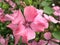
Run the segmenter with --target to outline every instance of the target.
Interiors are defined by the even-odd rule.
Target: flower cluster
[[[14,40],[14,45],[17,45],[19,43],[20,39],[22,39],[22,43],[26,43],[28,45],[59,45],[60,39],[59,41],[60,37],[59,39],[58,36],[56,37],[55,35],[58,35],[52,32],[56,32],[58,30],[55,30],[55,27],[54,30],[49,30],[53,28],[50,28],[50,23],[54,24],[58,24],[56,25],[60,24],[60,20],[59,20],[53,16],[55,16],[60,17],[60,7],[58,6],[53,6],[52,9],[54,10],[53,14],[50,15],[46,13],[45,12],[43,9],[38,9],[35,7],[31,5],[27,6],[25,6],[23,11],[23,13],[21,9],[15,9],[17,6],[18,5],[11,0],[5,0],[10,6],[9,10],[13,13],[7,14],[9,13],[4,13],[8,10],[1,8],[0,9],[0,22],[4,23],[7,22],[11,22],[5,26],[7,27],[5,28],[9,28],[6,30],[10,29],[12,32],[13,33],[12,36],[10,36],[11,34],[7,34],[9,35],[8,37],[7,35],[5,39],[4,36],[3,37],[0,33],[0,44],[5,45],[9,45],[10,41],[9,43],[10,37],[12,37],[13,36],[12,40],[13,38]],[[0,2],[6,3],[1,0]],[[53,27],[55,26],[51,26]],[[59,33],[60,35],[60,32]],[[32,42],[29,42],[30,41]]]

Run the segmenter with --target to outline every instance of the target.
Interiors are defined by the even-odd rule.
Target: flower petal
[[[60,7],[59,6],[55,6],[52,8],[56,11],[60,9]]]
[[[49,41],[48,45],[60,45],[56,43],[55,42]]]
[[[49,21],[53,22],[54,23],[58,23],[58,19],[57,21],[53,16],[49,16]]]
[[[7,17],[11,20],[13,24],[18,24],[19,22],[22,23],[24,22],[24,18],[20,10],[16,10],[12,12],[14,13],[10,15],[6,15],[6,17]]]
[[[48,40],[51,39],[51,33],[49,32],[47,32],[44,34],[44,38]]]
[[[48,28],[48,24],[47,20],[43,17],[39,15],[35,18],[35,19],[33,23],[31,25],[32,29],[33,29],[38,32],[44,31],[44,29]]]
[[[33,21],[37,14],[37,11],[35,7],[31,6],[28,6],[24,8],[24,15],[27,21]]]
[[[1,35],[0,37],[0,43],[3,45],[5,45],[5,40]]]
[[[38,10],[37,8],[37,11],[38,15],[42,15],[43,14],[43,10],[42,9]]]
[[[38,42],[38,45],[46,45],[47,43],[47,41],[41,40]]]
[[[17,10],[17,12],[12,15],[15,15],[15,14],[18,15],[14,18],[14,20],[12,21],[13,24],[16,24],[20,22],[20,23],[23,23],[24,22],[24,18],[20,10]],[[17,13],[17,14],[16,13]]]
[[[28,28],[24,30],[26,30],[26,31],[24,35],[22,36],[26,36],[23,38],[26,38],[25,42],[31,40],[35,38],[35,36],[36,36],[34,31],[29,28]]]

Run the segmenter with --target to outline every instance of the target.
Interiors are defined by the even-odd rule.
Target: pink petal
[[[7,26],[7,27],[11,28],[13,32],[13,34],[15,38],[15,44],[14,45],[18,44],[18,42],[21,36],[25,34],[25,27],[23,25],[19,24],[18,26],[14,24],[12,24],[12,23]]]
[[[60,16],[60,13],[56,11],[53,13],[55,16]]]
[[[37,11],[38,15],[42,15],[43,14],[43,10],[42,9],[38,10],[37,8]]]
[[[6,21],[7,21],[4,15],[1,15],[0,17],[0,21],[4,23]]]
[[[10,24],[6,26],[13,30],[16,30],[17,29],[17,25],[10,23],[12,24]]]
[[[23,43],[27,43],[28,45],[28,40],[26,35],[24,35],[26,34],[22,35],[22,41]]]
[[[18,35],[16,34],[20,31],[17,25],[10,23],[12,24],[7,25],[7,28],[8,26],[11,30],[12,29],[14,35]]]
[[[5,40],[1,35],[0,37],[0,43],[3,45],[5,45]]]
[[[60,42],[60,40],[55,39],[51,39],[51,40],[56,42]]]
[[[49,20],[49,16],[45,14],[44,13],[44,18],[47,20]]]
[[[60,16],[60,10],[58,10],[53,13],[55,16]]]
[[[42,23],[37,23],[39,24],[32,23],[31,25],[32,29],[36,32],[40,32],[44,31],[44,28]]]
[[[10,16],[12,15],[7,14],[4,16],[8,19],[6,20],[14,20],[14,17]]]
[[[55,6],[52,8],[56,11],[60,9],[60,7],[59,6]]]
[[[44,31],[44,29],[48,28],[48,24],[47,20],[43,17],[39,15],[35,18],[35,19],[33,23],[31,25],[32,29],[33,29],[38,32]]]
[[[17,15],[12,22],[13,24],[20,23],[18,22],[23,23],[24,22],[24,18],[20,10],[19,9],[16,13],[17,13]],[[13,14],[15,15],[15,13]]]
[[[1,22],[5,22],[6,21],[4,13],[4,10],[0,8],[0,20]]]
[[[35,37],[36,36],[34,31],[29,28],[27,28],[26,31],[27,39],[30,40],[34,39]]]
[[[51,41],[49,41],[48,45],[60,45]]]
[[[28,28],[24,30],[26,30],[26,31],[24,35],[22,36],[26,36],[23,38],[26,38],[25,42],[31,40],[35,38],[35,36],[36,36],[34,31],[29,28]]]
[[[20,39],[21,36],[23,36],[23,35],[25,36],[24,34],[25,34],[25,27],[23,25],[19,25],[18,29],[14,31],[14,37],[15,37],[15,45],[18,44],[18,42]],[[24,37],[24,39],[27,39]],[[22,39],[23,39],[23,38]],[[23,41],[24,41],[24,40]]]
[[[15,44],[13,45],[17,45],[20,39],[20,35],[15,35]]]
[[[41,40],[38,42],[38,45],[46,45],[47,43],[47,41]]]
[[[54,16],[49,16],[45,14],[44,13],[44,18],[51,22],[56,23],[60,22],[53,17]]]
[[[49,32],[47,32],[44,34],[44,38],[48,40],[51,39],[51,33]]]
[[[11,20],[13,24],[18,24],[19,22],[22,23],[24,22],[24,18],[20,10],[16,10],[12,12],[14,13],[10,15],[6,15],[7,18]]]
[[[37,11],[35,7],[31,6],[28,6],[24,8],[24,15],[27,21],[33,21],[37,14]]]
[[[54,23],[58,23],[58,19],[57,21],[54,17],[50,16],[49,15],[49,20]]]
[[[33,40],[32,45],[38,45],[38,44],[35,40],[34,42]]]
[[[18,42],[20,38],[20,35],[16,34],[20,31],[16,29],[18,29],[17,25],[11,24],[10,24],[6,27],[10,27],[8,28],[12,29],[14,37],[15,37],[15,44],[13,45],[16,45]]]
[[[4,9],[3,11],[0,7],[0,15],[2,15],[4,11]]]

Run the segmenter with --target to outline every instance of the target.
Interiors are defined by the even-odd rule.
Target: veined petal
[[[21,23],[25,22],[24,21],[24,18],[20,10],[17,10],[16,14],[17,12],[17,15],[12,22],[14,24],[16,24],[20,22]],[[14,15],[15,15],[15,14],[14,13]]]
[[[22,36],[26,36],[21,38],[26,38],[25,41],[26,43],[30,40],[34,39],[35,37],[36,36],[34,31],[29,28],[25,29],[26,31],[24,35]]]
[[[11,20],[13,24],[18,24],[19,22],[22,23],[24,22],[24,18],[20,10],[16,10],[12,12],[14,13],[10,15],[6,15],[7,18]]]
[[[34,39],[35,37],[36,36],[34,31],[29,28],[27,28],[26,31],[27,39],[30,40]]]
[[[47,20],[43,17],[39,15],[38,14],[34,21],[31,25],[32,29],[33,29],[38,32],[44,31],[44,29],[48,28],[48,24]]]
[[[28,6],[24,8],[24,15],[27,21],[33,21],[34,19],[37,15],[37,11],[35,7],[31,6]]]

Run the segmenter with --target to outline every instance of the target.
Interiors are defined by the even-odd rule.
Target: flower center
[[[26,27],[30,27],[31,22],[27,22],[27,20],[23,25]]]

